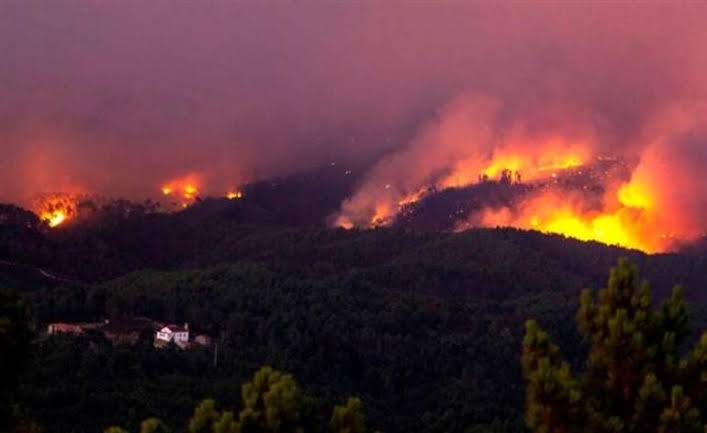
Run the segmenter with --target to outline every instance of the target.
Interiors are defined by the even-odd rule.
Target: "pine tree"
[[[240,433],[240,426],[238,422],[236,422],[233,412],[229,411],[224,411],[221,416],[213,425],[213,433]]]
[[[331,431],[334,433],[365,433],[365,426],[361,400],[357,398],[349,398],[344,405],[339,405],[334,407],[330,423]]]
[[[207,399],[202,401],[195,409],[192,417],[189,421],[187,429],[189,433],[211,433],[213,425],[220,417],[220,416],[216,410],[216,406],[215,401],[211,399]]]
[[[263,367],[256,372],[251,381],[244,384],[241,389],[242,407],[237,417],[233,411],[218,412],[215,400],[209,399],[201,401],[196,407],[186,429],[187,433],[286,433],[323,432],[327,431],[325,414],[315,413],[311,398],[303,395],[292,376],[268,367]],[[335,433],[365,433],[364,417],[361,400],[349,397],[345,405],[335,407],[328,427]],[[140,433],[169,433],[168,427],[158,418],[149,418],[141,423]],[[128,433],[118,427],[111,427],[103,433]]]
[[[255,375],[252,381],[243,385],[242,392],[243,409],[240,414],[240,424],[242,433],[259,432],[285,433],[302,431],[300,424],[300,411],[302,400],[302,395],[292,376],[273,369],[269,367],[262,367]]]
[[[116,426],[111,426],[104,430],[104,433],[128,433],[128,432],[120,427]]]
[[[695,348],[684,359],[680,359],[680,347],[690,335],[687,310],[681,287],[675,287],[670,297],[656,310],[652,309],[651,291],[647,282],[638,283],[636,268],[622,259],[617,266],[611,270],[607,288],[599,291],[596,297],[586,289],[581,295],[577,320],[580,333],[589,344],[589,353],[584,372],[575,377],[557,347],[550,340],[548,335],[532,320],[527,323],[523,347],[522,365],[526,386],[526,424],[536,433],[571,433],[575,432],[608,433],[644,433],[649,432],[694,433],[706,431],[705,416],[707,373],[707,333],[703,334]]]
[[[140,433],[169,433],[169,429],[163,421],[158,418],[148,418],[141,423],[140,429]]]

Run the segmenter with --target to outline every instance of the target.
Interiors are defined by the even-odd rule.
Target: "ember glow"
[[[241,191],[235,190],[234,190],[227,192],[226,197],[226,198],[230,200],[234,200],[239,199],[243,197],[243,193]]]
[[[57,227],[76,217],[78,212],[78,201],[77,197],[69,194],[62,194],[57,193],[53,194],[48,194],[37,197],[34,201],[33,208],[35,214],[51,228]]]
[[[192,204],[199,196],[201,189],[202,181],[200,176],[193,174],[174,179],[173,179],[163,184],[160,189],[161,194],[173,204],[181,208],[185,208]]]

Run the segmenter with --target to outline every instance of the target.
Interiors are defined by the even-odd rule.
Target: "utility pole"
[[[214,358],[214,368],[218,367],[217,366],[218,360],[218,342],[215,343]]]

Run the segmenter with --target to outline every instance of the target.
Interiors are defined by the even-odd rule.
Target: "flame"
[[[435,184],[435,188],[449,188],[465,186],[488,179],[493,180],[505,177],[512,182],[534,182],[541,187],[511,208],[487,208],[472,216],[471,220],[458,223],[456,229],[461,230],[473,226],[509,226],[562,235],[584,241],[595,241],[650,252],[667,251],[675,241],[673,231],[654,226],[659,219],[654,212],[658,198],[653,188],[642,179],[609,183],[607,172],[600,173],[608,178],[601,180],[606,191],[598,206],[589,206],[593,201],[578,191],[570,192],[562,190],[556,185],[556,181],[564,171],[580,169],[591,161],[603,162],[607,158],[594,157],[584,144],[554,140],[521,145],[517,144],[499,150],[486,162],[467,160],[457,163],[451,173]],[[370,209],[367,226],[372,227],[390,224],[404,206],[417,202],[428,192],[428,187],[419,188],[408,194],[399,194],[397,200],[391,202],[388,196],[396,196],[398,190],[395,185],[385,184],[383,198]],[[357,225],[349,216],[342,214],[334,221],[338,227],[351,228]],[[612,163],[619,160],[607,159]]]
[[[558,162],[549,162],[539,166],[537,170],[541,172],[546,171],[554,171],[565,170],[579,167],[585,164],[580,156],[571,154],[566,156]]]
[[[239,199],[243,197],[243,193],[240,191],[230,191],[226,193],[226,198],[230,200],[234,200]]]
[[[524,141],[513,139],[489,157],[480,159],[474,158],[463,159],[455,164],[452,170],[435,182],[406,191],[388,182],[378,187],[377,201],[365,207],[360,213],[366,216],[340,214],[333,222],[337,227],[352,227],[358,225],[372,227],[391,224],[403,208],[419,201],[432,189],[460,188],[469,186],[481,181],[505,179],[513,183],[551,178],[561,171],[573,169],[583,165],[592,157],[588,145],[582,142],[573,142],[551,137],[552,139]]]
[[[502,176],[504,172],[514,176],[519,180],[532,181],[548,177],[552,177],[553,173],[576,168],[586,164],[592,157],[588,144],[581,142],[570,142],[557,138],[538,141],[534,140],[526,141],[516,139],[493,153],[487,162],[480,162],[478,158],[470,158],[457,163],[451,173],[438,183],[437,187],[441,189],[466,187],[478,182],[480,178],[496,179]]]
[[[198,192],[198,188],[192,184],[188,184],[183,187],[183,197],[188,199],[192,199]]]
[[[393,223],[400,213],[408,210],[405,206],[424,197],[417,192],[468,187],[477,183],[500,180],[499,189],[480,187],[470,203],[456,202],[457,209],[448,215],[457,230],[478,226],[509,226],[560,234],[586,241],[592,240],[653,253],[670,251],[704,236],[707,223],[707,185],[702,175],[707,157],[704,144],[707,137],[707,104],[702,101],[677,100],[651,114],[635,132],[625,136],[613,133],[602,120],[578,111],[567,115],[565,103],[528,113],[505,111],[503,101],[476,95],[462,95],[445,105],[434,119],[424,125],[408,145],[376,164],[356,192],[343,202],[336,222],[350,226],[368,227]],[[619,151],[614,155],[600,155],[610,147]],[[447,196],[460,201],[464,194]],[[490,197],[495,191],[504,193]]]
[[[192,204],[198,197],[200,193],[201,180],[199,176],[192,174],[165,182],[160,188],[161,193],[166,197],[174,197],[174,205],[183,208],[185,208]]]
[[[586,197],[551,188],[545,189],[522,201],[512,208],[488,209],[482,211],[478,225],[490,227],[497,226],[509,226],[562,235],[584,241],[598,241],[606,244],[636,249],[651,253],[668,250],[674,239],[673,235],[659,230],[649,230],[648,227],[654,227],[655,217],[650,211],[654,198],[650,191],[641,189],[636,184],[629,182],[610,192],[598,208],[588,208]],[[467,228],[462,224],[458,229]]]
[[[57,193],[39,196],[34,201],[33,208],[36,215],[50,227],[53,228],[60,226],[76,216],[78,212],[78,199],[75,195]]]
[[[350,230],[354,228],[355,226],[353,222],[348,218],[344,216],[339,216],[334,223],[334,226],[337,227],[342,228],[346,230]]]
[[[418,202],[426,193],[427,190],[423,188],[414,193],[407,195],[398,201],[398,206],[401,207],[408,206]]]
[[[635,181],[623,184],[617,194],[617,198],[621,204],[628,207],[648,210],[654,208],[655,204],[655,199],[645,185],[643,185]]]
[[[381,203],[375,207],[373,215],[370,221],[370,226],[372,227],[386,225],[391,222],[391,218],[395,215],[395,210],[383,203]]]

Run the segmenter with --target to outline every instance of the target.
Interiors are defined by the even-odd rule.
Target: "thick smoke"
[[[595,128],[585,113],[574,111],[565,104],[547,101],[532,107],[512,107],[497,99],[483,96],[462,95],[443,107],[434,119],[426,124],[408,146],[380,161],[371,171],[355,194],[342,204],[342,212],[333,222],[344,227],[373,225],[389,223],[401,205],[430,189],[467,186],[478,181],[478,176],[486,171],[491,177],[497,177],[503,169],[509,168],[521,173],[529,179],[538,174],[533,171],[533,167],[552,166],[560,164],[571,158],[581,161],[589,159],[600,147]],[[493,166],[494,161],[499,161],[498,167]],[[520,154],[524,160],[516,159]]]
[[[675,105],[705,98],[707,59],[707,8],[702,5],[559,4],[537,5],[514,3],[305,2],[279,3],[217,1],[182,3],[164,0],[107,2],[80,1],[10,2],[0,3],[0,92],[1,200],[23,200],[36,193],[64,190],[141,197],[154,193],[162,182],[195,172],[206,181],[206,192],[221,193],[227,186],[270,175],[287,173],[337,159],[359,158],[399,146],[366,176],[361,191],[387,185],[396,195],[413,194],[430,179],[441,177],[463,159],[470,163],[511,141],[543,144],[560,136],[591,144],[592,154],[608,148],[641,159],[649,124]],[[698,137],[663,133],[692,150],[701,146]],[[353,212],[369,206],[359,193],[343,206]]]
[[[653,226],[654,230],[662,230],[680,239],[690,240],[707,234],[707,180],[704,175],[707,165],[707,105],[703,102],[689,101],[675,104],[652,118],[639,138],[644,146],[639,163],[632,176],[631,183],[652,193],[654,202],[647,204],[654,216]]]

